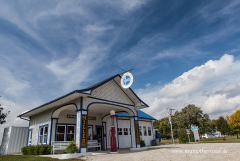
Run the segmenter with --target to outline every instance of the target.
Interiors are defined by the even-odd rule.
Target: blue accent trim
[[[145,103],[135,94],[131,88],[129,88],[132,92],[137,98],[139,100],[141,104],[142,105],[146,107],[150,107]]]
[[[80,97],[80,109],[82,110],[83,98],[84,97]]]
[[[47,125],[47,129],[48,127],[49,124],[45,124],[45,125],[39,126],[39,130],[40,132],[40,128],[42,128],[43,127],[42,141],[42,144],[45,145],[47,144],[48,138],[48,130],[49,130],[48,128],[47,131],[46,143],[43,143],[44,137],[44,126],[45,128]],[[38,141],[39,139],[39,132],[38,133]],[[38,146],[38,142],[37,140],[37,144]]]
[[[85,89],[80,90],[76,90],[69,93],[54,100],[44,104],[31,110],[24,113],[16,117],[20,117],[21,119],[21,116],[26,114],[37,109],[45,106],[55,102],[64,98],[70,95],[77,93],[85,94],[86,95],[91,95],[93,90],[106,83],[117,77],[121,77],[120,78],[122,77],[118,74],[116,75],[111,77],[105,80],[90,87]],[[145,103],[135,94],[131,88],[129,88],[131,91],[136,97],[140,102],[140,104],[146,107],[150,107]],[[85,93],[87,92],[90,91],[90,94],[89,93]]]
[[[56,119],[55,130],[55,139],[54,139],[56,142],[57,134],[57,129],[58,119]]]
[[[77,107],[78,106],[74,103],[68,103],[70,104],[66,104],[59,107],[55,109],[52,113],[51,118],[52,118],[53,113],[57,110],[65,106],[71,105],[75,105],[76,109],[76,112],[78,110]]]
[[[125,113],[127,111],[120,111],[118,112],[114,112],[116,113],[120,113],[124,112]],[[106,115],[102,117],[102,121],[104,118],[105,117],[109,115],[111,114],[106,114]]]
[[[90,98],[103,101],[107,102],[120,104],[130,106],[135,106],[133,105],[124,103],[112,101],[107,100],[94,97],[88,96],[88,98]]]
[[[158,120],[153,117],[140,110],[137,110],[137,116],[136,117],[144,119],[153,120]],[[130,117],[128,113],[125,112],[125,113],[116,114],[117,117]],[[133,117],[132,115],[131,117]]]
[[[79,139],[79,153],[81,153],[81,130],[82,116],[82,111],[80,111],[80,119],[78,123],[79,125],[80,134]],[[80,122],[81,122],[81,123],[80,124]]]
[[[50,131],[50,140],[49,138],[50,142],[49,140],[49,145],[51,145],[51,141],[52,133],[52,126],[53,118],[51,118],[51,122]]]
[[[30,120],[22,118],[21,118],[20,114],[19,116],[16,117],[20,117],[19,118],[27,121],[31,121]]]
[[[32,128],[28,130],[27,145],[27,146],[31,146],[29,142],[29,133],[30,131],[34,132],[32,130],[34,129]],[[31,143],[32,145],[32,142]]]
[[[27,145],[28,147],[28,141],[29,137],[28,139],[29,135],[29,130],[28,130],[27,143],[26,147]],[[30,122],[29,120],[29,124],[28,129],[30,126]]]
[[[117,132],[118,144],[118,150],[119,148],[119,142],[118,129],[118,118],[116,117],[117,128]],[[122,130],[122,132],[123,132],[123,131]]]
[[[78,111],[89,111],[85,109],[77,109],[79,110],[75,110]]]
[[[134,125],[135,133],[135,137],[136,149],[137,147],[137,143],[136,130],[135,117],[134,118]]]
[[[115,104],[106,103],[102,102],[93,102],[89,104],[88,103],[87,109],[88,111],[89,106],[93,104],[105,104],[110,105],[117,106],[129,109],[131,111],[132,111],[132,112],[135,117],[135,114],[132,110],[133,109],[131,109],[127,107]]]
[[[37,109],[50,104],[55,102],[68,96],[72,94],[76,93],[80,93],[78,92],[77,91],[76,89],[75,91],[73,91],[65,95],[54,100],[44,104],[31,110],[24,113],[16,117],[20,117],[21,119],[21,116],[26,114]]]
[[[86,140],[86,152],[88,152],[88,143],[87,145],[88,139],[88,110],[87,113],[87,127],[86,125],[87,130],[85,131],[87,131]]]

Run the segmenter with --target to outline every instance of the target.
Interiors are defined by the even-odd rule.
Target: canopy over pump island
[[[89,143],[93,143],[96,141],[102,150],[110,149],[113,145],[111,134],[115,132],[116,144],[116,148],[127,148],[136,149],[141,147],[140,143],[140,139],[144,140],[147,147],[151,144],[151,140],[158,138],[159,131],[153,129],[153,121],[156,119],[141,111],[141,109],[150,107],[138,97],[130,87],[133,82],[133,75],[129,72],[125,72],[122,77],[118,74],[92,86],[81,90],[76,90],[61,97],[24,113],[18,116],[29,121],[27,144],[28,146],[41,144],[46,145],[50,145],[54,142],[73,141],[79,149],[79,153],[86,153],[91,147]],[[110,115],[110,111],[116,112]],[[111,127],[115,127],[113,132]]]

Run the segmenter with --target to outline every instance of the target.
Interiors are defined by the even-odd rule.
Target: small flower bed
[[[69,153],[74,153],[78,152],[78,148],[72,141],[71,145],[70,143],[66,149],[66,152]]]
[[[23,155],[46,155],[51,153],[51,146],[47,145],[37,145],[35,146],[27,146],[22,148],[21,151]]]

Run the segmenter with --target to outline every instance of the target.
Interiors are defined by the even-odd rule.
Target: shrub
[[[22,148],[21,150],[23,155],[43,155],[50,154],[51,150],[51,146],[47,145],[39,145],[35,146],[27,146]]]
[[[181,143],[185,143],[188,142],[188,136],[186,132],[185,131],[181,131],[180,134],[179,142]]]
[[[195,142],[194,135],[195,134],[191,131],[189,136],[190,138],[190,142]]]
[[[146,147],[146,145],[144,140],[140,140],[141,147]]]
[[[66,149],[66,152],[69,153],[73,153],[78,152],[78,148],[72,141],[71,144],[70,143]]]
[[[28,147],[23,147],[21,150],[22,154],[24,155],[28,155]]]

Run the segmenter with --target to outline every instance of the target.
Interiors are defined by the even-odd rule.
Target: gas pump
[[[110,110],[111,125],[111,152],[109,153],[117,153],[116,137],[115,126],[114,117],[115,119],[115,112],[113,109],[111,112]]]

